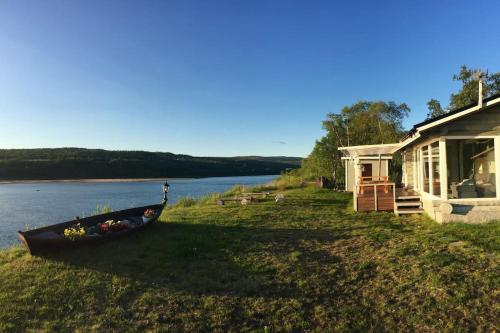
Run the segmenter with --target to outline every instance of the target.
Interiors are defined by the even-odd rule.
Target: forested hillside
[[[236,157],[195,157],[187,155],[178,155],[170,153],[138,151],[112,151],[96,149],[70,148],[59,148],[55,149],[0,149],[0,180],[55,179],[117,178],[190,177],[227,176],[278,174],[289,168],[295,168],[299,166],[301,158],[292,157],[260,157],[256,156]]]

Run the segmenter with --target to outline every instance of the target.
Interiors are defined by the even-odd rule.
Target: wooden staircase
[[[397,193],[396,197],[395,206],[395,214],[398,216],[402,214],[420,214],[424,212],[420,196],[416,193],[409,193]]]

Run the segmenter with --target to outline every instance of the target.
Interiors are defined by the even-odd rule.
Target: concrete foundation
[[[450,200],[444,202],[451,204],[453,209],[451,214],[442,212],[440,206],[443,201],[425,196],[422,196],[421,200],[423,204],[424,211],[433,219],[439,223],[461,222],[475,224],[490,222],[494,220],[500,220],[500,201],[495,199],[489,200],[460,200],[458,203]]]

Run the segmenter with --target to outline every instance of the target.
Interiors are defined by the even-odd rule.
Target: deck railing
[[[368,178],[360,176],[360,180],[356,186],[354,193],[354,202],[355,210],[360,211],[395,211],[396,191],[395,183],[386,181],[372,181],[362,180],[361,178]]]

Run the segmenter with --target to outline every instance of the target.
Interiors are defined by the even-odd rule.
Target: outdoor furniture
[[[476,188],[481,197],[495,197],[496,195],[495,177],[495,173],[486,173],[484,174],[480,174],[475,176]]]
[[[451,197],[454,198],[477,198],[477,194],[476,187],[471,179],[467,179],[459,183],[452,183],[451,186]]]

